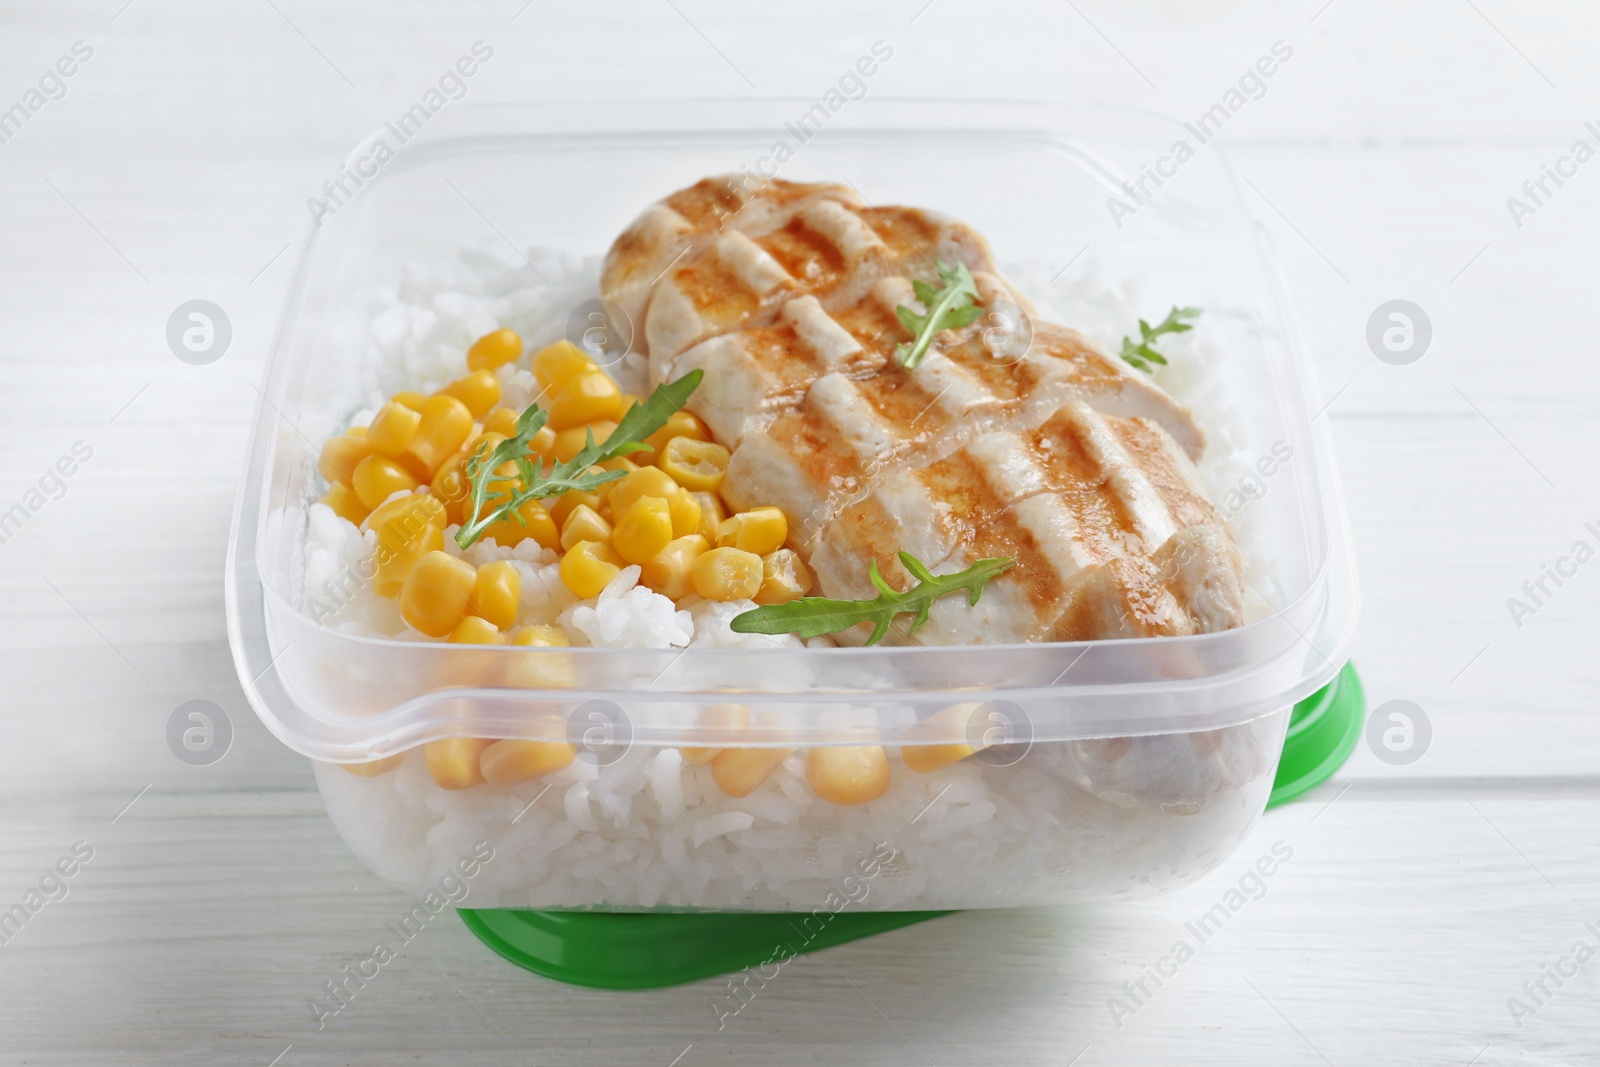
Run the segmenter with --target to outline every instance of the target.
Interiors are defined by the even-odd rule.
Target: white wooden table
[[[28,2],[0,3],[0,107],[8,107],[80,39],[94,54],[0,151],[0,512],[17,502],[80,440],[94,455],[0,547],[0,812],[0,909],[12,905],[79,841],[94,855],[0,953],[0,1062],[38,1064],[632,1063],[1543,1064],[1600,1063],[1600,960],[1533,1000],[1526,990],[1581,942],[1600,950],[1598,564],[1584,567],[1518,628],[1505,604],[1600,519],[1596,291],[1600,161],[1583,166],[1517,227],[1505,203],[1600,119],[1600,14],[1580,3],[1418,2],[973,4],[970,0],[818,3],[759,13],[732,0],[320,5],[301,0]],[[1221,136],[1282,256],[1314,349],[1342,462],[1366,603],[1357,657],[1373,703],[1404,697],[1426,709],[1435,735],[1422,760],[1393,768],[1362,747],[1333,782],[1269,816],[1230,863],[1191,889],[1138,905],[962,914],[801,959],[721,1033],[714,1028],[715,981],[633,995],[565,988],[501,964],[456,921],[438,921],[323,1031],[311,1024],[306,999],[405,906],[345,849],[324,816],[306,763],[269,738],[241,699],[224,638],[221,572],[247,420],[311,194],[360,135],[401,109],[477,38],[497,51],[470,89],[477,100],[816,95],[876,39],[896,49],[871,89],[888,96],[1104,98],[1189,117],[1216,99],[1279,38],[1296,55]],[[1294,858],[1120,1028],[1107,1005],[1280,839]],[[173,708],[193,698],[224,706],[237,733],[227,758],[202,769],[175,760],[163,734]],[[180,364],[163,340],[170,311],[193,297],[220,303],[235,327],[228,356],[205,368]],[[1363,341],[1371,310],[1393,297],[1420,303],[1434,323],[1433,349],[1410,367],[1380,363]]]

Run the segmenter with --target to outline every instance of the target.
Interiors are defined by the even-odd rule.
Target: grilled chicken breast
[[[908,550],[938,574],[958,571],[983,557],[1012,556],[1018,565],[988,584],[977,607],[946,597],[916,634],[893,632],[888,640],[926,644],[999,643],[1202,633],[1238,626],[1243,618],[1239,553],[1196,480],[1194,465],[1206,443],[1191,414],[1161,389],[1069,328],[1038,320],[1000,274],[981,235],[967,225],[919,209],[870,206],[848,186],[771,181],[750,189],[727,177],[705,180],[652,206],[619,237],[606,258],[601,292],[642,322],[653,384],[701,369],[705,380],[687,404],[733,452],[722,493],[735,508],[776,504],[790,517],[792,544],[807,558],[824,595],[849,599],[874,596],[866,574],[873,559],[895,588],[912,584],[896,556]],[[912,280],[937,281],[936,261],[964,263],[972,273],[986,314],[964,329],[944,331],[914,370],[899,365],[894,348],[910,338],[894,313],[899,304],[917,309]],[[865,639],[864,628],[837,636],[846,643]]]

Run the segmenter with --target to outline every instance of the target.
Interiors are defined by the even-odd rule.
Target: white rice
[[[963,907],[1049,903],[1087,894],[1118,896],[1158,891],[1197,877],[1224,859],[1253,824],[1268,790],[1285,717],[1280,715],[1209,734],[1140,739],[1113,757],[1096,742],[1039,744],[1015,767],[994,767],[972,758],[927,775],[909,771],[891,749],[893,786],[883,798],[860,807],[839,807],[815,797],[805,780],[803,753],[792,756],[755,793],[734,800],[715,787],[707,767],[685,764],[676,750],[636,746],[604,768],[581,760],[555,774],[513,787],[446,791],[434,784],[416,750],[393,773],[369,779],[320,763],[316,771],[330,814],[354,850],[378,873],[419,894],[480,839],[492,842],[497,856],[473,882],[470,906],[795,909],[819,906],[844,871],[883,844],[895,851],[860,907]],[[340,402],[347,422],[365,420],[395,390],[436,388],[464,373],[462,353],[475,337],[503,325],[520,331],[532,351],[565,335],[567,312],[598,293],[598,263],[533,251],[531,266],[510,267],[476,252],[443,269],[408,269],[399,287],[373,291],[361,389]],[[525,621],[558,625],[574,645],[612,648],[803,647],[796,637],[734,634],[727,622],[754,604],[670,600],[638,584],[639,567],[627,567],[595,598],[577,601],[559,580],[556,556],[529,540],[509,550],[484,540],[459,554],[450,529],[445,548],[477,564],[509,558],[521,573]],[[334,597],[342,576],[358,573],[375,549],[375,538],[315,503],[305,512],[302,603],[339,631],[421,640],[365,582]],[[1199,472],[1213,495],[1234,484],[1247,464],[1204,338],[1203,329],[1163,339],[1172,363],[1156,379],[1193,408],[1211,443]],[[1057,298],[1042,273],[1022,266],[1011,276],[1047,317],[1072,324],[1113,352],[1146,307],[1133,308],[1120,288],[1087,283]],[[1253,588],[1265,588],[1248,512],[1231,519]],[[537,385],[525,368],[502,367],[503,402],[519,408],[534,398]],[[644,391],[644,362],[633,356],[611,369],[628,391]],[[1270,609],[1258,596],[1248,607],[1253,617]]]

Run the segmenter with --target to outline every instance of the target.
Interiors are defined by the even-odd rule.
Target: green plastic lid
[[[498,955],[534,973],[575,985],[618,990],[664,987],[752,967],[764,970],[787,958],[945,915],[947,911],[839,912],[820,920],[814,913],[624,913],[511,909],[459,909],[468,928]],[[1268,808],[1299,795],[1328,778],[1347,759],[1362,731],[1365,715],[1363,691],[1353,667],[1347,664],[1331,684],[1294,707]]]

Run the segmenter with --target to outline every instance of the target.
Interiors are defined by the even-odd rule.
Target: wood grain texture
[[[183,0],[0,6],[0,105],[8,106],[77,39],[95,56],[0,152],[0,511],[80,439],[95,456],[0,552],[0,673],[7,744],[0,745],[0,907],[9,906],[78,840],[96,855],[0,955],[0,1064],[633,1063],[908,1064],[1598,1063],[1600,963],[1591,963],[1518,1027],[1506,1004],[1597,925],[1600,658],[1594,654],[1600,571],[1585,569],[1519,629],[1504,603],[1600,516],[1595,314],[1600,162],[1586,166],[1518,229],[1504,203],[1583,133],[1600,93],[1600,13],[1580,4],[1416,3],[1005,4],[979,17],[957,0],[759,10],[728,0],[658,3],[274,4],[219,7]],[[228,522],[262,365],[307,221],[304,202],[354,143],[480,37],[497,50],[470,91],[474,100],[818,95],[876,39],[896,49],[871,91],[887,96],[1098,97],[1187,117],[1210,105],[1277,39],[1296,54],[1220,138],[1282,260],[1330,407],[1365,599],[1357,657],[1373,701],[1412,699],[1433,719],[1433,747],[1410,768],[1387,767],[1363,747],[1334,782],[1267,818],[1224,868],[1187,890],[1134,905],[965,913],[800,959],[719,1033],[712,1008],[720,982],[624,996],[567,988],[523,974],[488,954],[452,916],[439,919],[322,1031],[305,1001],[409,905],[360,866],[324,818],[306,763],[276,744],[243,703],[225,644],[221,588]],[[1295,856],[1119,1028],[1109,1005],[1280,839]],[[199,697],[223,705],[237,730],[232,751],[212,768],[185,767],[168,753],[162,730],[175,705]],[[227,358],[199,369],[174,360],[162,339],[168,313],[194,296],[223,304],[236,332]],[[1410,368],[1380,364],[1363,341],[1368,315],[1396,296],[1421,303],[1435,324],[1433,350]]]

